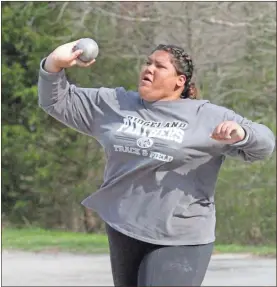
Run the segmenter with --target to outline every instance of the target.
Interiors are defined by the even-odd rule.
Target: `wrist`
[[[53,58],[52,54],[50,54],[46,59],[44,63],[44,66],[43,67],[46,72],[51,73],[56,73],[60,72],[63,68],[57,66],[57,64],[56,64],[54,59]]]
[[[243,146],[246,144],[247,144],[247,143],[249,139],[249,130],[246,129],[248,128],[240,127],[243,129],[244,137],[242,137],[242,139],[232,144],[232,146],[238,146],[236,147]]]
[[[241,126],[240,125],[241,129],[240,134],[240,138],[241,138],[239,142],[244,141],[246,138],[247,137],[247,133],[245,129]]]
[[[247,134],[246,130],[242,127],[241,126],[243,135],[242,138],[241,142],[242,141],[245,140]]]
[[[243,141],[244,140],[246,136],[246,132],[244,128],[240,126],[240,128],[237,132],[238,137],[238,141],[237,142]]]

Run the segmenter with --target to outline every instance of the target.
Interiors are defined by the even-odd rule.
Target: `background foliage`
[[[6,223],[21,226],[29,225],[55,229],[67,229],[75,231],[97,232],[102,230],[102,222],[94,213],[81,207],[80,201],[94,191],[101,184],[104,165],[104,157],[99,145],[94,139],[82,135],[61,125],[38,108],[37,81],[40,61],[60,44],[83,37],[92,37],[100,44],[100,54],[93,68],[84,69],[74,68],[67,71],[68,79],[79,86],[92,87],[108,87],[123,86],[128,89],[136,89],[137,79],[141,63],[154,46],[160,43],[175,43],[183,46],[194,59],[196,70],[195,79],[203,97],[214,103],[228,107],[253,120],[266,124],[276,133],[275,111],[276,103],[276,30],[276,6],[274,2],[2,2],[2,181],[2,216]],[[275,243],[276,231],[276,162],[274,154],[271,159],[250,165],[231,159],[227,160],[219,176],[216,195],[217,211],[217,239],[219,243],[263,244]]]

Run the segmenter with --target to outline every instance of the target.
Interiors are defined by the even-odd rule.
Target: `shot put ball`
[[[79,50],[79,49],[83,50],[83,53],[77,58],[79,59],[83,62],[89,62],[96,58],[98,56],[99,50],[98,44],[92,39],[88,38],[82,38],[76,45],[73,49],[73,51]]]

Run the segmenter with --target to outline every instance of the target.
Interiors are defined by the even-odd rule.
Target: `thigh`
[[[201,286],[203,280],[210,260],[213,248],[213,243],[208,244],[191,246],[168,246],[159,248],[151,252],[144,257],[139,269],[138,282],[138,286]]]
[[[111,266],[114,283],[115,286],[137,286],[137,282],[138,274],[139,267],[142,260],[151,248],[151,244],[146,243],[129,237],[121,233],[106,225],[106,229],[109,241],[110,255]]]

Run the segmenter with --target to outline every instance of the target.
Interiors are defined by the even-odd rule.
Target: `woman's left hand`
[[[233,144],[237,142],[241,141],[245,138],[246,134],[245,130],[236,122],[232,121],[225,121],[220,124],[216,127],[211,135],[211,138],[226,144]]]

